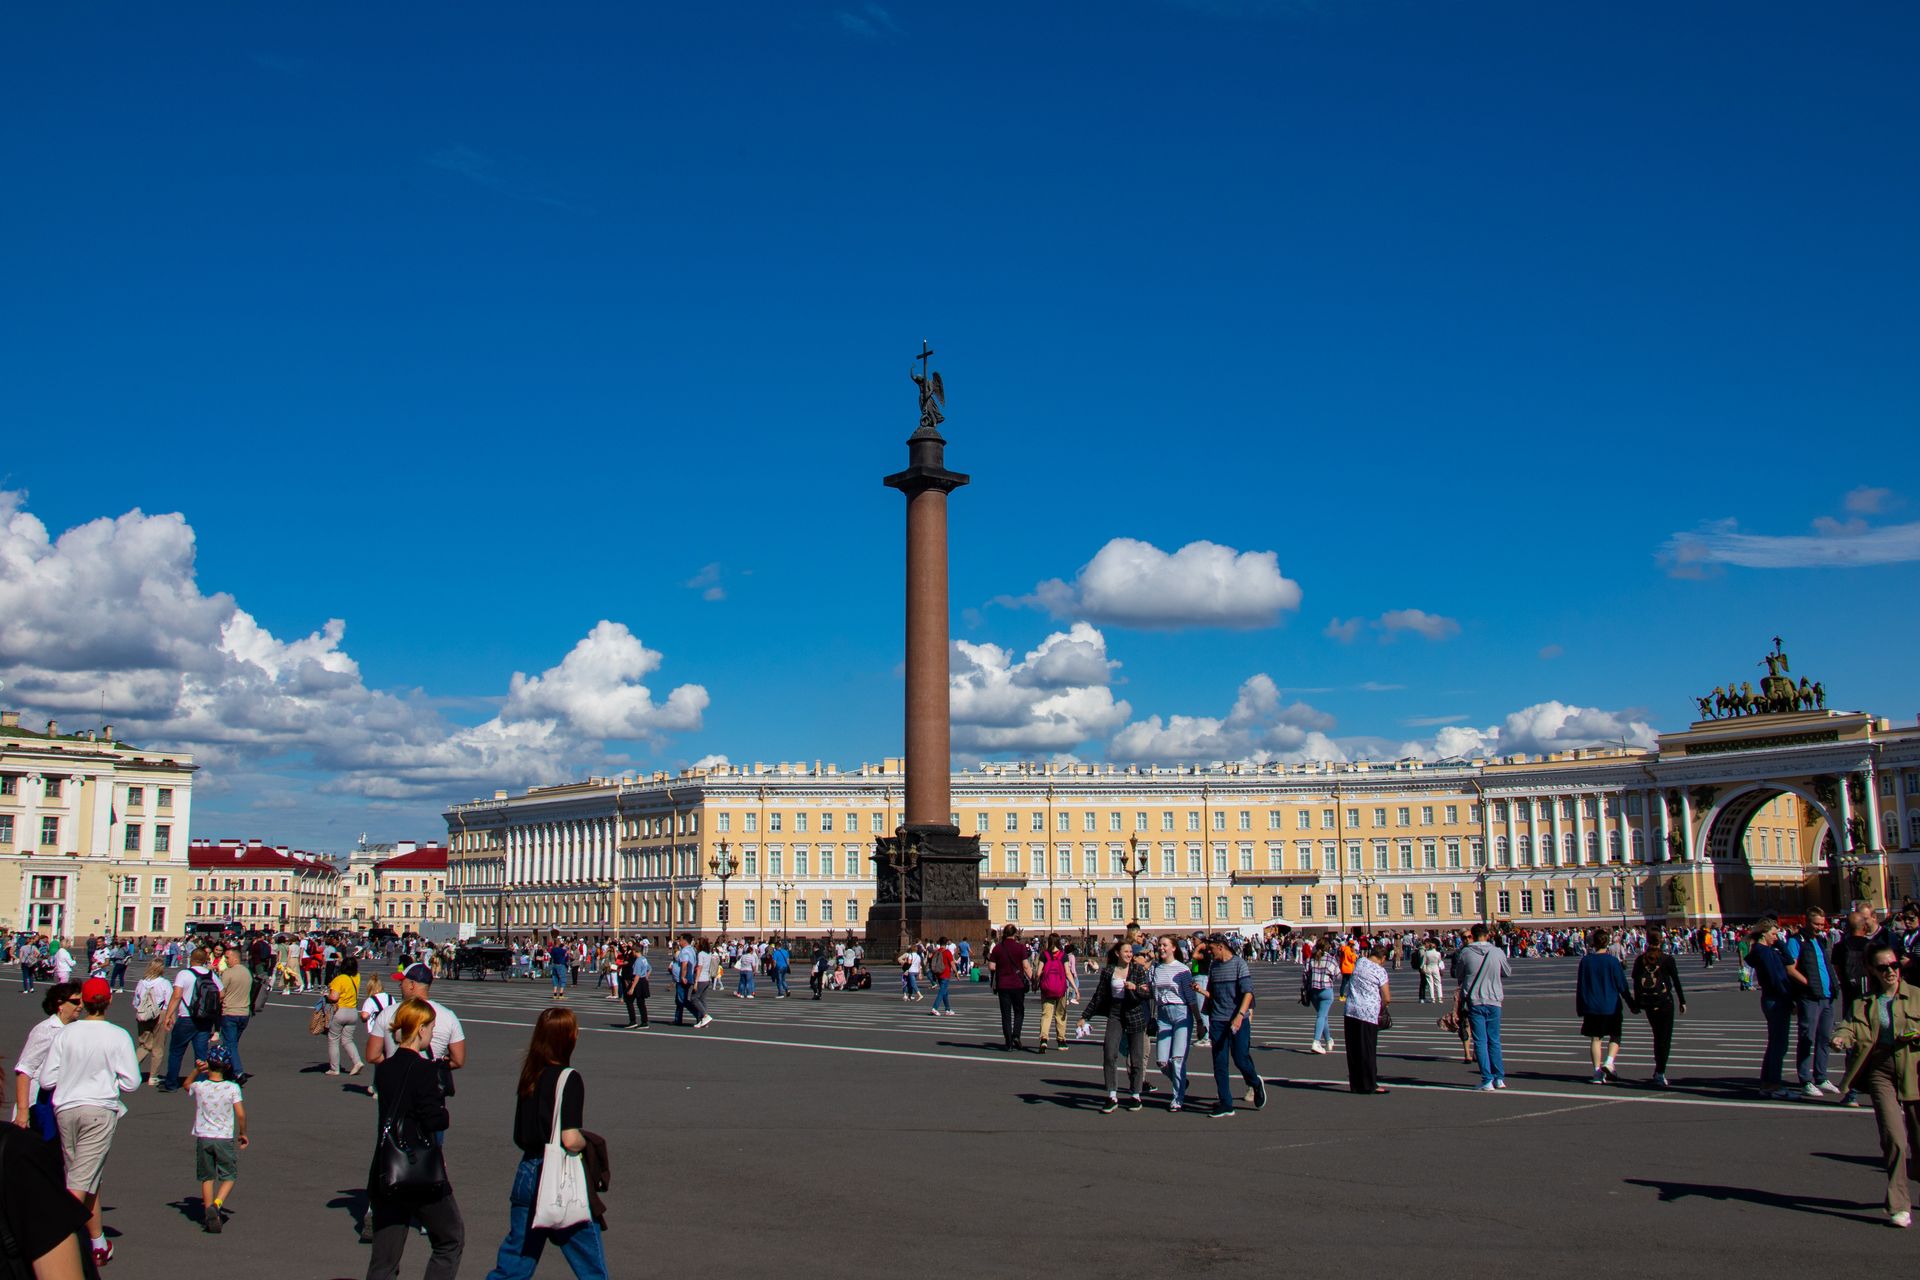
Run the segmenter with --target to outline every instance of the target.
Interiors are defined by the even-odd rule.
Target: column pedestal
[[[918,862],[906,869],[904,890],[906,930],[911,941],[931,941],[943,936],[954,942],[969,940],[978,962],[983,962],[989,923],[988,911],[980,895],[980,867],[984,859],[977,836],[963,836],[953,826],[929,825],[905,827],[905,839],[919,848]],[[878,838],[873,856],[877,892],[866,923],[868,957],[873,966],[889,965],[904,945],[900,932],[903,879],[890,860],[899,837]]]

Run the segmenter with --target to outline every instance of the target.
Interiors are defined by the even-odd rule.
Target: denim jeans
[[[789,970],[786,966],[773,969],[772,978],[776,995],[785,996],[789,994]]]
[[[942,978],[937,980],[935,993],[931,1008],[936,1011],[943,1010],[951,1011],[949,996],[950,979]]]
[[[1315,1044],[1330,1040],[1329,1025],[1329,1013],[1335,1001],[1335,990],[1330,986],[1314,992],[1315,1025],[1313,1035]]]
[[[1779,1088],[1783,1083],[1783,1073],[1789,1030],[1793,1014],[1793,1002],[1785,997],[1762,996],[1761,1005],[1766,1027],[1766,1041],[1762,1059],[1761,1082],[1763,1087]]]
[[[745,996],[753,996],[756,991],[756,974],[750,970],[739,970],[738,975],[737,992]]]
[[[22,990],[30,993],[36,989],[35,966],[24,964],[20,964],[20,971]]]
[[[674,985],[674,1010],[673,1021],[674,1025],[682,1025],[684,1012],[690,1005],[689,999],[691,992],[689,984],[677,982]]]
[[[1501,1042],[1502,1006],[1482,1005],[1469,1005],[1467,1013],[1484,1084],[1496,1084],[1505,1081]]]
[[[1830,998],[1824,1000],[1802,999],[1797,1001],[1799,1034],[1796,1056],[1797,1077],[1802,1085],[1827,1081],[1829,1065],[1829,1042],[1834,1034],[1834,1001]]]
[[[555,1243],[578,1280],[607,1280],[608,1274],[600,1229],[592,1220],[561,1230],[534,1229],[529,1226],[543,1162],[539,1157],[523,1157],[516,1170],[510,1193],[509,1231],[500,1245],[495,1266],[486,1280],[532,1280],[547,1242]]]
[[[166,1071],[161,1086],[172,1089],[181,1085],[180,1065],[185,1052],[190,1045],[196,1061],[204,1061],[210,1045],[213,1027],[201,1028],[189,1017],[182,1013],[177,1016],[170,1033]]]
[[[1187,1063],[1193,1021],[1184,1007],[1164,1006],[1158,1015],[1155,1034],[1155,1064],[1167,1074],[1172,1086],[1172,1102],[1177,1105],[1184,1104],[1188,1078]],[[1169,1011],[1180,1020],[1169,1021]]]
[[[1217,1093],[1216,1109],[1234,1111],[1234,1092],[1231,1084],[1230,1067],[1238,1067],[1246,1083],[1259,1094],[1264,1092],[1264,1086],[1251,1056],[1251,1016],[1243,1017],[1238,1031],[1231,1030],[1231,1019],[1210,1020],[1209,1032],[1212,1045],[1212,1060]]]
[[[245,1074],[238,1046],[240,1039],[250,1022],[250,1016],[222,1016],[220,1028],[221,1040],[228,1053],[232,1064],[229,1078]]]
[[[903,995],[910,998],[919,996],[918,975],[907,971],[902,977],[903,985]]]

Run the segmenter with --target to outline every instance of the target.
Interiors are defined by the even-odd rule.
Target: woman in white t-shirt
[[[145,975],[136,985],[133,995],[133,1006],[136,1022],[136,1062],[145,1065],[148,1086],[158,1086],[166,1042],[160,1033],[160,1022],[171,996],[172,984],[167,978],[165,964],[156,958],[148,964]]]

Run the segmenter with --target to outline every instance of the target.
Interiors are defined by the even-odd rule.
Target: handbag
[[[543,1151],[541,1170],[531,1220],[532,1228],[555,1230],[568,1228],[587,1221],[590,1215],[584,1161],[579,1154],[568,1152],[561,1144],[561,1120],[565,1087],[573,1069],[563,1068],[555,1083],[551,1133]]]
[[[328,1006],[323,1003],[315,1006],[310,1015],[308,1027],[308,1034],[315,1036],[326,1036],[331,1018]]]
[[[382,1127],[377,1141],[371,1180],[373,1192],[381,1195],[431,1199],[447,1193],[449,1186],[441,1147],[429,1135],[416,1133],[410,1142],[403,1132],[409,1128],[405,1094],[396,1102],[392,1118]]]
[[[1376,1025],[1378,1030],[1383,1031],[1390,1029],[1393,1024],[1390,1009],[1384,1005],[1380,1009]]]

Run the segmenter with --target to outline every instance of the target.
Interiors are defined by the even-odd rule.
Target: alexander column
[[[868,945],[875,957],[889,958],[915,938],[984,941],[988,917],[979,893],[980,854],[978,836],[962,836],[952,820],[950,775],[949,634],[947,495],[970,481],[968,475],[946,470],[940,425],[945,397],[941,375],[928,369],[933,352],[923,343],[919,370],[910,374],[919,391],[920,421],[909,441],[908,469],[885,477],[885,484],[900,491],[907,500],[905,603],[905,797],[903,823],[892,835],[877,840],[874,857],[878,887],[867,925]]]

